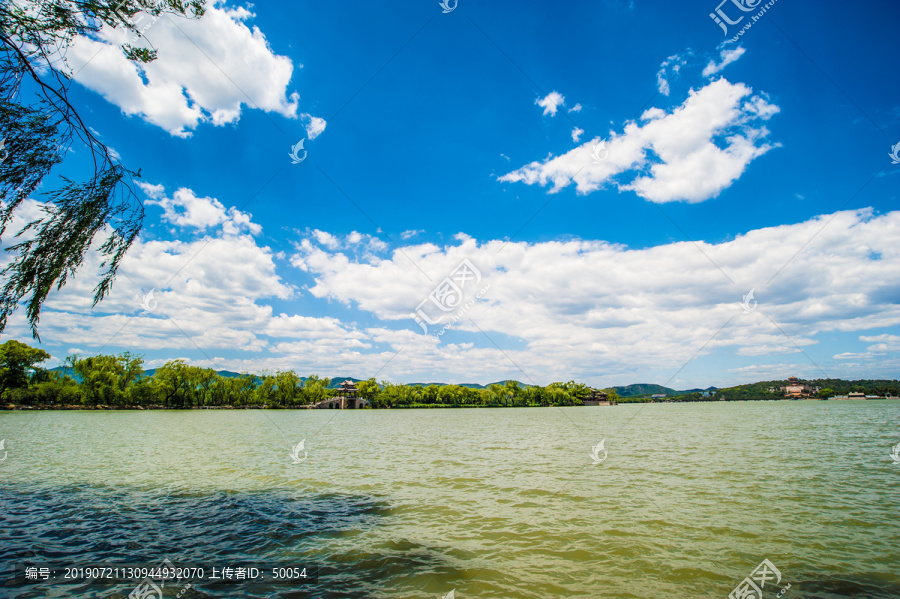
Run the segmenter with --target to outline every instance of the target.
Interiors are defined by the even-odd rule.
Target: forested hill
[[[716,391],[716,387],[710,387],[706,389],[677,390],[657,384],[632,384],[632,385],[612,387],[622,397],[648,397],[654,395],[663,394],[669,397],[694,393],[700,393],[704,391]]]
[[[813,395],[822,398],[847,395],[852,392],[860,392],[867,395],[884,396],[900,396],[900,380],[880,379],[865,379],[855,380],[829,379],[814,379],[800,381],[805,385],[812,388],[819,388],[820,392]],[[783,395],[779,388],[787,383],[782,380],[771,380],[719,389],[717,393],[718,398],[733,399],[775,399]],[[774,388],[774,392],[769,392],[769,388]]]

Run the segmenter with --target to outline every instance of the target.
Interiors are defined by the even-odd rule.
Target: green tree
[[[419,393],[422,403],[431,404],[438,403],[438,397],[440,390],[441,392],[442,387],[438,385],[429,385],[421,389]]]
[[[231,405],[240,406],[249,405],[252,401],[255,388],[257,384],[257,378],[249,374],[245,373],[238,377],[233,377],[225,378],[225,396]]]
[[[196,395],[196,387],[192,375],[191,366],[187,365],[184,360],[179,359],[166,362],[154,372],[152,378],[154,386],[166,407],[186,408],[191,406]]]
[[[143,375],[143,357],[126,352],[117,356],[107,355],[101,355],[80,359],[74,356],[71,360],[74,372],[80,376],[83,402],[92,405],[122,405],[130,403],[129,398],[129,387],[136,383]]]
[[[507,405],[516,405],[516,403],[521,394],[522,390],[518,381],[512,380],[507,380],[504,385],[504,394]]]
[[[35,403],[43,405],[78,405],[82,403],[82,391],[81,386],[71,377],[52,372],[48,380],[34,384],[31,390]]]
[[[78,360],[74,365],[75,371],[81,378],[81,385],[84,403],[95,406],[99,404],[108,405],[118,405],[124,402],[124,390],[122,383],[124,376],[124,369],[115,356],[107,355],[99,355]]]
[[[37,365],[52,357],[45,350],[34,348],[15,340],[10,340],[0,345],[0,395],[4,394],[8,389],[19,388],[27,388],[30,378],[36,371],[41,370]]]
[[[367,380],[360,381],[357,386],[359,396],[369,402],[373,402],[380,392],[380,388],[374,377]]]
[[[498,384],[492,384],[487,387],[489,395],[489,405],[503,405],[506,399],[506,395],[504,387]]]
[[[328,388],[332,381],[327,378],[321,378],[317,375],[313,374],[307,378],[303,388],[302,396],[306,404],[313,404],[333,396],[332,390]]]
[[[302,379],[292,370],[277,372],[274,378],[275,386],[275,390],[274,399],[277,404],[283,406],[290,406],[295,405],[302,396]]]
[[[464,398],[463,388],[456,385],[446,385],[439,388],[437,399],[437,403],[448,405],[457,405],[462,403]]]
[[[275,382],[275,377],[268,373],[263,373],[260,377],[260,381],[253,391],[251,398],[251,403],[258,404],[263,404],[274,403],[276,387]]]
[[[8,249],[16,256],[3,272],[7,279],[0,295],[0,331],[4,330],[9,317],[24,299],[33,337],[38,338],[37,325],[44,300],[54,285],[58,290],[73,275],[98,236],[107,235],[99,247],[106,269],[94,291],[95,305],[109,292],[119,264],[141,229],[144,211],[131,186],[132,177],[141,175],[120,165],[114,153],[100,141],[72,103],[68,95],[71,74],[63,57],[78,37],[98,32],[104,25],[138,31],[131,19],[139,12],[199,17],[204,13],[204,0],[45,0],[41,2],[0,1],[0,137],[5,147],[6,156],[0,165],[0,235],[4,232],[16,208],[41,187],[45,197],[44,216],[26,225],[19,235],[29,230],[33,235]],[[71,152],[85,150],[93,160],[93,170],[82,182],[62,178],[62,185],[56,188],[40,185],[46,176]],[[154,61],[157,51],[125,44],[121,49],[129,60],[141,62]],[[82,145],[73,147],[77,139]]]
[[[157,389],[154,385],[153,380],[149,377],[143,377],[131,383],[127,388],[126,402],[130,405],[135,406],[149,406],[157,403],[158,397]]]
[[[546,387],[544,397],[545,405],[556,406],[574,405],[574,397],[569,391],[570,387],[570,383],[574,386],[574,382],[567,383],[555,382]]]

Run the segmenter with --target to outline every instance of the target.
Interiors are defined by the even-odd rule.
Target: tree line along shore
[[[81,358],[77,356],[68,356],[62,368],[48,370],[39,366],[51,357],[47,352],[10,339],[0,346],[0,409],[179,409],[202,408],[309,408],[338,394],[330,379],[313,375],[302,377],[292,370],[226,376],[211,369],[188,364],[183,360],[170,360],[149,374],[145,371],[143,358],[130,352]],[[357,394],[371,408],[581,406],[593,391],[588,385],[573,381],[552,383],[546,386],[524,385],[514,380],[479,388],[459,385],[416,385],[398,384],[370,379],[357,382]],[[760,383],[713,391],[683,393],[669,397],[624,397],[614,389],[604,390],[611,403],[666,401],[700,401],[781,399],[781,395],[769,392],[771,382]],[[858,392],[897,396],[900,385],[897,381],[847,381],[827,379],[819,394],[823,400],[835,393]]]
[[[61,369],[48,370],[39,365],[52,357],[46,352],[11,339],[0,346],[0,408],[107,409],[270,408],[297,408],[308,407],[337,395],[338,390],[330,388],[331,380],[317,375],[302,377],[292,370],[226,376],[211,369],[188,364],[183,360],[170,360],[148,375],[145,371],[143,357],[130,353],[87,357],[69,356]],[[479,389],[456,385],[414,386],[370,379],[357,382],[357,393],[372,408],[462,406],[557,406],[580,405],[591,390],[587,385],[573,382],[553,383],[545,387],[525,386],[513,380]],[[618,396],[612,390],[610,399],[614,401]]]

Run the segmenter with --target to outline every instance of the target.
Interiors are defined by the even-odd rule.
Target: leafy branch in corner
[[[41,308],[53,286],[60,290],[82,264],[95,241],[105,236],[97,248],[103,257],[101,279],[94,290],[93,304],[100,302],[111,289],[120,262],[139,234],[145,212],[131,184],[141,173],[121,166],[116,156],[83,120],[67,94],[73,79],[66,61],[67,50],[80,37],[94,37],[104,26],[125,28],[140,35],[132,21],[140,11],[155,16],[165,13],[199,19],[204,14],[204,0],[122,0],[106,1],[46,0],[40,3],[23,0],[0,0],[0,142],[3,156],[0,162],[0,236],[5,232],[20,204],[41,189],[43,216],[26,224],[15,235],[21,240],[7,249],[15,258],[0,274],[6,280],[0,293],[0,332],[4,331],[10,317],[23,302],[33,337],[39,338],[37,327]],[[59,188],[43,190],[42,183],[53,168],[61,163],[76,141],[84,145],[92,157],[93,171],[83,182],[62,177]],[[124,44],[120,48],[127,59],[143,64],[157,58],[157,49]]]

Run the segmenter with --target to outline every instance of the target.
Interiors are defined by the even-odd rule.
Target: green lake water
[[[349,410],[40,411],[0,413],[0,438],[6,439],[7,459],[0,464],[0,560],[5,568],[26,559],[68,564],[125,561],[207,564],[236,560],[319,566],[318,585],[274,586],[268,583],[196,584],[181,597],[326,597],[441,598],[453,590],[456,598],[724,598],[766,558],[779,570],[782,580],[764,585],[763,597],[801,598],[900,598],[900,465],[891,462],[891,448],[900,442],[900,401],[778,401],[513,409]],[[18,597],[126,597],[134,585],[19,583],[6,578],[0,594]],[[309,457],[295,465],[289,451],[302,439]],[[604,438],[607,458],[595,465],[589,451]]]

